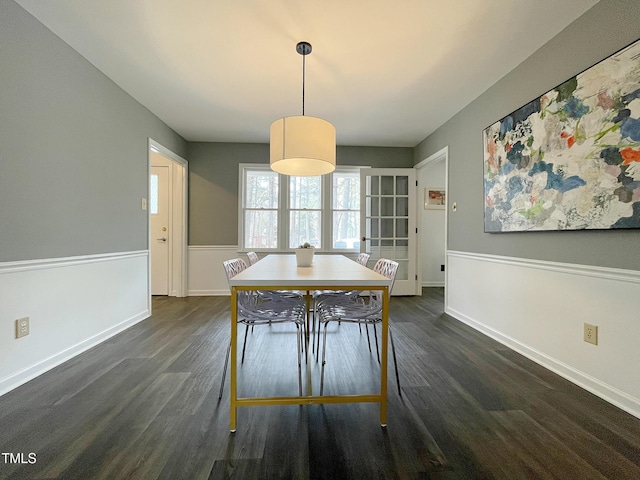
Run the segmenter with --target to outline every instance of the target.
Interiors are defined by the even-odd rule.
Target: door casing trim
[[[170,242],[171,246],[169,268],[169,296],[183,297],[187,295],[187,288],[188,274],[187,270],[188,262],[187,226],[188,216],[188,162],[184,159],[149,137],[148,141],[147,178],[147,198],[149,198],[150,187],[149,182],[151,171],[151,152],[154,150],[170,161],[175,168],[170,169],[170,187],[173,191],[171,197],[173,201],[171,208],[174,214],[170,216]],[[151,216],[147,210],[148,235],[147,242],[149,252],[151,243]],[[148,275],[149,293],[151,297],[151,257],[149,254],[149,271]]]
[[[446,311],[448,303],[447,297],[448,285],[448,268],[447,263],[448,241],[448,218],[450,201],[449,188],[449,147],[447,145],[414,166],[416,170],[418,180],[420,177],[420,170],[429,166],[439,161],[445,161],[445,183],[446,195],[444,239],[445,247],[445,269],[444,273],[445,293],[445,302],[444,306]],[[416,210],[418,230],[418,238],[417,242],[420,246],[420,236],[423,230],[421,223],[421,201],[418,194],[416,201],[417,201]],[[417,258],[417,264],[422,267],[420,250],[418,247]],[[418,268],[419,285],[421,285],[422,279],[422,268]]]

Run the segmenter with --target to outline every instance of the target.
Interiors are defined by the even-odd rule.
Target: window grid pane
[[[251,171],[246,174],[245,191],[245,208],[259,208],[278,209],[278,176],[276,172],[260,171]]]
[[[322,206],[322,198],[321,177],[297,177],[291,176],[289,184],[289,208],[293,210],[298,209],[313,209],[320,210]]]
[[[333,211],[333,236],[332,240],[333,248],[338,249],[359,249],[360,245],[359,233],[360,225],[360,216],[358,211]]]
[[[289,248],[295,248],[307,242],[317,248],[321,248],[321,211],[305,210],[290,211]]]
[[[338,210],[359,210],[360,206],[360,188],[359,173],[334,173],[333,181],[332,200],[333,209]]]
[[[256,210],[248,210],[245,211],[244,248],[277,248],[277,236],[278,214],[278,210],[268,210],[264,209]]]

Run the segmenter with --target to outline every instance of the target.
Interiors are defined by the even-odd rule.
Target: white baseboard
[[[143,320],[149,317],[151,313],[148,309],[125,321],[89,338],[58,353],[47,358],[41,360],[36,363],[9,376],[0,380],[0,396],[31,380],[99,344]]]
[[[448,252],[448,264],[447,313],[550,370],[635,416],[640,418],[640,352],[634,340],[640,337],[640,325],[637,314],[637,300],[640,296],[640,272],[636,271],[456,252]],[[582,326],[585,321],[599,326],[599,345],[595,346],[584,342],[582,338]]]
[[[488,326],[478,322],[452,308],[447,308],[446,313],[499,342],[504,345],[577,385],[635,416],[640,418],[640,402],[633,397],[578,370],[524,344],[514,339],[504,335]]]
[[[195,290],[189,289],[188,296],[229,296],[230,292],[228,288],[226,289],[217,289],[199,290]]]
[[[7,392],[150,316],[150,301],[148,271],[149,252],[145,250],[84,256],[0,263],[0,385],[0,395]],[[19,339],[15,338],[15,319],[26,316],[30,318],[30,334]]]
[[[202,246],[188,246],[188,270],[189,274],[188,283],[188,296],[219,296],[230,295],[228,286],[222,263],[226,260],[234,258],[242,258],[248,261],[245,254],[238,253],[238,245],[206,245]]]

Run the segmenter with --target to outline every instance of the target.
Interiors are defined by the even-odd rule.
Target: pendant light
[[[272,170],[286,175],[299,176],[315,176],[330,173],[335,169],[336,159],[336,138],[335,127],[330,123],[320,118],[305,116],[304,108],[306,55],[312,52],[312,46],[307,42],[301,42],[296,45],[296,50],[303,58],[302,109],[302,115],[281,118],[272,123],[270,129],[270,165]]]

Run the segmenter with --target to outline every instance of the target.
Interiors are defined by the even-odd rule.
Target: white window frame
[[[238,252],[252,251],[268,253],[292,252],[294,248],[289,248],[289,204],[288,200],[289,192],[289,180],[287,175],[278,174],[278,239],[276,248],[249,248],[244,245],[245,208],[244,204],[245,192],[245,181],[247,171],[260,171],[271,172],[270,166],[266,164],[260,164],[240,163],[239,168],[238,209]],[[360,250],[356,248],[347,248],[337,249],[333,248],[333,207],[332,202],[333,188],[333,173],[322,176],[321,239],[322,248],[317,250],[322,252],[343,253],[356,253]],[[363,168],[370,168],[365,166],[337,166],[335,172],[344,173],[357,173]]]

